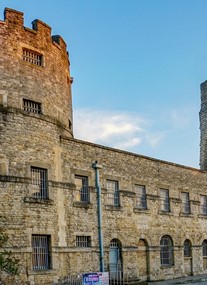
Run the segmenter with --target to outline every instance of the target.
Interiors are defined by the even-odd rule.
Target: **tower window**
[[[25,49],[23,49],[22,52],[22,58],[23,60],[39,66],[43,66],[43,56],[40,54],[31,50]]]
[[[30,100],[24,99],[23,100],[23,105],[24,111],[30,112],[33,113],[40,114],[41,112],[41,103],[35,102]]]

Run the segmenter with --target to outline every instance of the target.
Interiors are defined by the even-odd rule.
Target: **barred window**
[[[110,241],[109,258],[109,266],[110,276],[112,277],[116,277],[118,272],[122,272],[123,268],[122,255],[122,246],[121,242],[117,239],[113,239]]]
[[[207,240],[204,240],[202,244],[202,252],[203,256],[207,257]]]
[[[201,205],[201,214],[206,215],[207,215],[207,196],[205,195],[201,195],[200,197],[201,203],[200,207]]]
[[[50,242],[50,236],[48,235],[32,235],[32,264],[33,270],[46,270],[51,268],[51,261]]]
[[[185,240],[184,245],[184,257],[191,257],[191,244],[190,240]]]
[[[118,206],[120,205],[120,203],[119,188],[118,181],[108,180],[107,181],[107,191],[108,203],[109,205]]]
[[[169,194],[169,190],[165,189],[160,189],[160,201],[161,211],[164,211],[169,212],[170,210],[170,205]]]
[[[86,248],[87,247],[91,247],[91,237],[89,236],[76,236],[76,247]]]
[[[190,213],[190,204],[189,193],[183,192],[181,193],[182,205],[182,212],[188,214]]]
[[[84,176],[75,175],[76,192],[76,201],[87,203],[91,202],[90,201],[89,192],[88,181],[88,177]]]
[[[39,66],[42,66],[43,64],[43,56],[40,54],[34,51],[27,49],[24,48],[22,51],[22,58],[23,60]]]
[[[146,187],[142,185],[135,185],[136,199],[136,207],[137,207],[141,209],[145,209],[147,208],[146,193]]]
[[[160,243],[160,253],[161,265],[164,266],[169,266],[173,265],[174,261],[174,255],[173,244],[172,240],[170,236],[165,235],[165,236],[162,237]]]
[[[41,103],[32,101],[32,100],[23,99],[23,107],[24,111],[25,111],[33,113],[40,114],[42,112],[41,107]]]
[[[33,195],[35,198],[42,199],[47,199],[48,197],[48,188],[47,173],[47,169],[39,168],[35,167],[31,167],[31,174]]]

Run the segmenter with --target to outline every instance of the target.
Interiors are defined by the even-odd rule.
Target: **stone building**
[[[0,21],[0,224],[9,235],[8,247],[20,260],[20,274],[12,284],[51,284],[68,275],[86,272],[99,272],[100,258],[98,227],[96,173],[92,164],[97,161],[103,166],[99,171],[99,182],[101,187],[102,225],[105,271],[122,272],[132,279],[149,280],[158,280],[198,274],[207,273],[207,171],[207,95],[207,81],[201,85],[201,110],[200,114],[201,128],[201,170],[172,163],[75,139],[73,133],[71,86],[73,80],[70,75],[70,63],[64,40],[59,36],[51,36],[51,28],[40,20],[33,21],[32,29],[24,27],[23,13],[5,8],[4,21]]]

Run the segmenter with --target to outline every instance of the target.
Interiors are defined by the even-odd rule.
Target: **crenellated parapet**
[[[37,19],[32,22],[32,28],[24,27],[24,13],[11,9],[5,8],[4,15],[4,21],[0,21],[0,77],[1,81],[0,90],[0,107],[19,110],[26,114],[33,115],[33,110],[35,118],[39,116],[41,120],[46,119],[53,122],[67,131],[70,136],[73,136],[71,85],[72,79],[70,76],[70,64],[66,44],[62,37],[58,35],[51,36],[51,27],[42,21]]]
[[[67,46],[65,42],[61,36],[57,35],[52,36],[51,33],[51,27],[42,21],[38,19],[35,19],[32,23],[32,29],[27,27],[24,27],[24,13],[9,8],[5,8],[4,13],[4,21],[0,21],[0,24],[6,24],[8,28],[18,30],[23,30],[26,32],[32,32],[42,38],[43,41],[48,41],[48,39],[53,43],[54,43],[58,44],[61,48],[66,50]]]

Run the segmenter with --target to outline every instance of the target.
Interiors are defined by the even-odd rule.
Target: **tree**
[[[18,273],[19,264],[19,260],[12,255],[12,252],[5,249],[4,250],[4,246],[8,241],[8,235],[4,233],[3,229],[0,228],[0,274],[2,273],[6,273],[10,275],[17,275]]]

